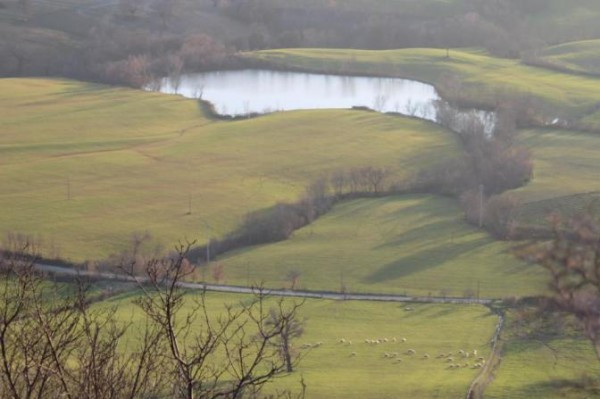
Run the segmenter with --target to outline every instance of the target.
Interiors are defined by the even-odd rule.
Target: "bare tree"
[[[550,274],[549,286],[552,293],[552,300],[559,309],[576,317],[582,324],[586,334],[594,346],[597,357],[600,361],[600,228],[598,222],[589,216],[581,216],[573,219],[566,223],[561,221],[559,217],[553,216],[554,236],[553,241],[522,251],[522,256],[541,264]]]
[[[115,321],[114,312],[92,311],[90,307],[91,301],[86,284],[78,281],[74,293],[45,279],[35,269],[35,254],[28,243],[5,251],[0,258],[0,279],[2,286],[0,297],[0,392],[14,399],[51,397],[100,399],[109,398],[135,399],[158,394],[162,388],[159,384],[161,380],[157,369],[159,348],[156,330],[148,329],[139,342],[137,349],[133,348],[130,353],[120,353],[117,348],[128,328]]]
[[[240,398],[250,394],[257,395],[268,381],[290,369],[293,364],[281,356],[282,341],[286,340],[288,349],[296,328],[298,311],[301,305],[295,304],[288,306],[282,301],[277,302],[274,308],[268,308],[268,299],[262,290],[257,289],[254,299],[234,306],[226,305],[223,312],[215,316],[209,311],[205,292],[195,296],[187,295],[182,286],[184,279],[193,271],[185,259],[191,245],[182,246],[170,257],[146,262],[146,274],[139,286],[143,293],[137,303],[142,310],[160,330],[161,343],[168,348],[163,364],[171,381],[169,385],[176,387],[177,395],[186,399],[201,398]]]
[[[281,298],[277,303],[276,307],[271,309],[267,323],[268,325],[273,326],[282,325],[281,333],[277,340],[276,344],[279,348],[282,357],[286,367],[286,372],[292,372],[295,365],[299,359],[299,353],[295,351],[292,342],[295,339],[301,337],[304,332],[304,321],[299,318],[298,311],[302,304],[295,303],[288,307]]]

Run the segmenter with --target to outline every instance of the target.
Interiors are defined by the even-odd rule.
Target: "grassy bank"
[[[284,242],[249,248],[222,257],[218,262],[224,269],[225,279],[228,283],[246,285],[261,281],[272,287],[290,287],[291,281],[290,275],[298,275],[297,289],[340,291],[343,287],[350,292],[380,292],[428,296],[464,296],[501,297],[539,293],[544,287],[541,269],[521,263],[511,253],[511,244],[499,242],[464,222],[463,213],[454,199],[415,195],[350,201],[338,205],[329,213],[310,225],[295,232],[291,239]],[[212,275],[209,269],[205,277],[210,281]]]
[[[600,370],[600,366],[595,356],[591,343],[580,335],[566,332],[558,334],[545,330],[534,336],[528,336],[527,323],[524,327],[522,321],[518,322],[514,312],[509,312],[507,327],[502,335],[503,346],[501,363],[495,374],[495,378],[484,394],[486,398],[513,398],[517,399],[534,398],[590,398],[599,396],[597,377]]]
[[[541,226],[546,225],[546,217],[548,212],[555,211],[571,215],[578,212],[583,212],[590,206],[598,210],[593,204],[600,190],[600,182],[598,178],[600,171],[600,135],[556,130],[529,130],[520,132],[521,143],[532,150],[534,166],[534,177],[530,183],[522,188],[511,192],[520,203],[520,209],[517,216],[519,222],[528,226]]]
[[[59,256],[73,260],[96,259],[128,248],[133,233],[150,232],[156,243],[169,248],[181,238],[206,240],[208,236],[217,237],[233,229],[248,212],[268,207],[279,201],[296,200],[309,183],[336,170],[364,166],[386,167],[399,179],[422,167],[458,155],[458,145],[453,135],[429,123],[361,111],[329,110],[278,113],[254,119],[232,122],[215,121],[207,118],[196,101],[173,96],[64,80],[30,79],[2,79],[0,83],[0,187],[0,207],[11,210],[0,215],[0,232],[20,232],[40,237],[48,256]]]
[[[546,69],[523,65],[520,61],[493,57],[482,51],[472,50],[461,50],[423,49],[409,49],[378,51],[339,49],[284,49],[260,51],[246,54],[250,59],[263,61],[281,67],[294,67],[308,70],[349,74],[387,75],[415,79],[432,83],[442,90],[446,96],[482,106],[493,107],[502,95],[530,95],[543,101],[542,111],[553,116],[579,120],[593,113],[598,99],[597,94],[600,89],[600,79],[562,73]],[[454,80],[462,81],[462,87],[456,87]]]

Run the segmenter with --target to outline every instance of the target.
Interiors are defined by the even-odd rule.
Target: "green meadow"
[[[600,90],[600,79],[556,72],[551,70],[524,65],[518,60],[492,57],[484,51],[465,49],[450,49],[448,58],[446,49],[406,49],[381,51],[342,49],[283,49],[281,50],[269,50],[247,53],[247,57],[264,61],[280,67],[293,67],[326,72],[389,75],[425,81],[440,87],[452,87],[451,81],[457,79],[462,83],[462,88],[446,89],[447,94],[493,106],[500,95],[509,94],[531,95],[542,100],[549,107],[546,111],[552,115],[580,119],[592,114],[598,99],[597,94]]]
[[[521,144],[531,149],[534,163],[534,176],[531,182],[522,188],[509,192],[518,200],[520,209],[517,217],[520,222],[526,225],[546,225],[546,215],[551,211],[564,213],[568,215],[586,211],[590,206],[594,207],[594,199],[598,197],[600,189],[600,138],[598,134],[558,130],[538,130],[521,131],[519,137]]]
[[[489,343],[499,318],[484,307],[476,305],[467,306],[410,304],[411,311],[406,311],[406,304],[316,300],[307,300],[301,309],[300,316],[305,319],[305,333],[296,343],[297,348],[305,344],[323,343],[320,347],[307,350],[301,363],[295,372],[277,380],[266,389],[287,388],[295,389],[301,377],[306,381],[308,398],[423,398],[463,398],[470,383],[480,371],[473,368],[474,359],[460,359],[459,350],[478,351],[478,356],[487,356],[490,351]],[[143,323],[143,318],[133,301],[137,294],[133,293],[114,298],[96,306],[118,306],[117,318],[126,322]],[[249,297],[226,294],[207,294],[207,302],[211,316],[216,316],[226,303],[234,305]],[[453,353],[455,363],[460,363],[461,369],[448,369],[448,359],[436,359],[437,355]],[[365,339],[385,339],[389,342],[378,345],[366,344]],[[412,356],[405,354],[411,348],[417,353]],[[391,358],[386,358],[384,353],[399,354]],[[342,338],[353,343],[339,343]],[[401,338],[406,338],[407,342],[401,343]],[[134,339],[132,329],[129,338]],[[429,353],[429,360],[423,357]],[[392,341],[395,336],[398,342]]]
[[[598,398],[600,394],[597,377],[600,372],[600,365],[590,342],[580,335],[564,332],[560,334],[543,336],[545,332],[541,332],[541,336],[527,337],[525,333],[526,329],[520,328],[513,312],[509,312],[507,325],[501,336],[502,345],[500,366],[494,374],[494,379],[485,391],[485,397],[494,399],[505,398],[523,399],[532,398],[547,398],[551,399],[568,398]]]
[[[600,40],[592,40],[573,42],[563,44],[555,46],[549,47],[541,52],[540,58],[552,66],[577,73],[600,75]]]
[[[0,85],[0,207],[5,210],[0,217],[0,230],[34,235],[42,240],[47,255],[77,260],[101,258],[128,248],[132,234],[149,232],[155,244],[170,248],[181,239],[205,239],[223,235],[236,227],[247,213],[271,206],[277,202],[297,199],[311,182],[341,169],[366,166],[387,167],[398,180],[429,164],[456,156],[459,145],[452,134],[429,123],[361,111],[329,110],[277,113],[254,119],[229,122],[208,119],[196,101],[180,97],[64,80],[30,79],[1,79]]]
[[[261,282],[272,287],[290,287],[292,274],[298,275],[297,289],[358,292],[380,292],[426,296],[461,296],[502,297],[536,294],[544,291],[544,277],[540,268],[517,261],[511,251],[511,243],[498,242],[485,233],[467,224],[457,203],[454,199],[417,195],[375,199],[363,199],[344,202],[309,226],[299,230],[287,241],[240,250],[223,256],[218,262],[224,269],[227,283],[245,285]],[[210,281],[210,271],[206,277]]]

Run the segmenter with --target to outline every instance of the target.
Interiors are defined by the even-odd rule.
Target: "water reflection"
[[[165,78],[160,83],[160,92],[178,94],[191,98],[201,98],[213,104],[215,111],[222,115],[240,116],[256,113],[309,109],[348,109],[354,107],[366,107],[384,113],[392,112],[424,119],[439,122],[438,112],[440,97],[432,85],[410,80],[394,78],[347,76],[328,75],[264,70],[239,70],[235,71],[222,71],[184,75],[177,79]],[[493,114],[479,111],[477,114],[491,130],[490,120],[493,126]],[[460,112],[466,116],[467,112]]]

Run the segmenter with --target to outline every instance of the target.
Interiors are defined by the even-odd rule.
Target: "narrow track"
[[[396,302],[403,302],[408,303],[412,302],[427,303],[454,304],[471,304],[488,305],[493,303],[496,299],[456,298],[426,297],[385,294],[374,294],[340,293],[317,291],[297,291],[277,289],[261,289],[262,293],[273,296],[319,299],[363,301]],[[133,277],[128,275],[115,273],[93,272],[64,267],[42,264],[36,264],[36,269],[43,272],[53,273],[58,275],[91,277],[96,279],[122,281],[139,282],[144,282],[144,278]],[[249,287],[200,283],[180,282],[178,286],[188,289],[240,294],[251,294],[259,292],[256,287]]]

